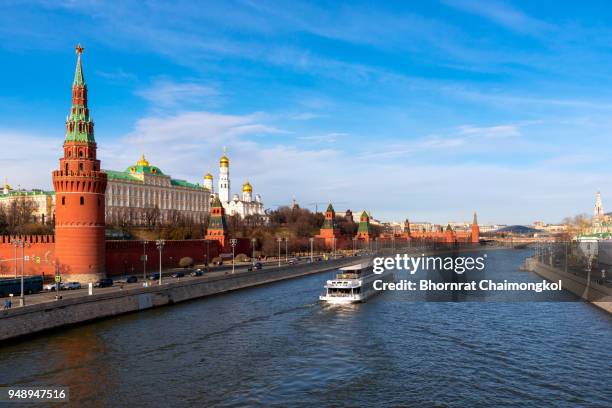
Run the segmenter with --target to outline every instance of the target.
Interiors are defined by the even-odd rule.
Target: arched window
[[[80,205],[84,205],[84,198],[82,195],[80,198]]]
[[[65,198],[67,197],[63,196],[62,196],[61,200],[61,204],[64,205],[65,205]]]
[[[79,170],[82,171],[83,171],[83,163],[79,163]]]
[[[65,163],[65,173],[68,173],[68,163]]]

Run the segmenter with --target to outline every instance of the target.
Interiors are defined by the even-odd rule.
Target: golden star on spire
[[[78,55],[82,54],[82,52],[86,49],[83,47],[79,44],[77,44],[75,48],[76,52]]]

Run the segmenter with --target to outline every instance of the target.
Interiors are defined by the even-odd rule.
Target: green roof
[[[171,183],[172,185],[184,187],[196,189],[201,188],[199,184],[196,184],[185,181],[186,180],[171,179]]]
[[[136,165],[128,167],[125,171],[125,172],[130,173],[145,173],[155,175],[164,175],[164,174],[159,168],[155,166]]]
[[[151,166],[133,166],[123,171],[116,171],[103,169],[102,171],[106,173],[109,180],[121,180],[142,182],[142,180],[136,175],[145,173],[156,176],[166,176],[157,167]],[[194,189],[201,189],[202,187],[198,184],[192,183],[184,180],[174,179],[170,179],[171,185],[176,186]],[[135,171],[131,171],[131,169],[135,169]],[[155,168],[155,172],[151,170]]]
[[[123,171],[105,170],[101,170],[107,174],[108,179],[116,179],[132,181],[139,181],[139,179],[128,172]]]
[[[85,85],[85,82],[82,68],[81,59],[81,55],[82,54],[78,53],[77,64],[74,78],[73,85]]]
[[[19,196],[33,196],[44,195],[51,196],[55,195],[55,191],[35,190],[27,190],[29,191],[23,190],[12,190],[7,194],[0,194],[0,197]]]

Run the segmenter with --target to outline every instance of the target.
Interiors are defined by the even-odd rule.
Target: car
[[[64,287],[63,289],[60,284],[60,288],[62,289],[71,290],[81,289],[82,286],[81,286],[80,282],[67,282]]]
[[[108,287],[112,287],[113,285],[113,280],[109,278],[103,278],[94,283],[94,287],[101,288]]]
[[[159,280],[160,278],[160,274],[158,273],[154,273],[149,276],[150,281],[151,280]]]
[[[180,278],[185,276],[186,275],[182,272],[176,272],[170,276],[172,276],[172,277],[176,278]]]
[[[48,291],[56,291],[57,289],[56,283],[51,283],[43,286],[43,290]],[[65,289],[65,285],[62,281],[59,286],[60,291]]]
[[[190,275],[195,277],[196,276],[201,276],[203,275],[203,271],[199,269],[197,269],[190,273]]]
[[[295,264],[299,262],[299,258],[293,257],[295,258],[291,258],[288,263],[291,264]]]
[[[138,282],[138,280],[136,276],[130,276],[126,279],[126,283],[134,283]]]
[[[248,271],[259,270],[260,270],[264,267],[263,266],[261,262],[257,262],[252,266],[248,268]]]

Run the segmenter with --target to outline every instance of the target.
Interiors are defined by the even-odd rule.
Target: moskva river
[[[589,406],[612,406],[612,317],[582,301],[540,301],[507,297],[502,301],[486,301],[473,296],[450,303],[402,291],[386,292],[354,307],[330,307],[319,304],[317,299],[330,272],[52,332],[16,344],[0,345],[0,386],[69,386],[72,406],[149,407],[270,406],[287,407],[444,406]],[[486,278],[541,282],[538,276],[518,269],[528,250],[488,250]]]

